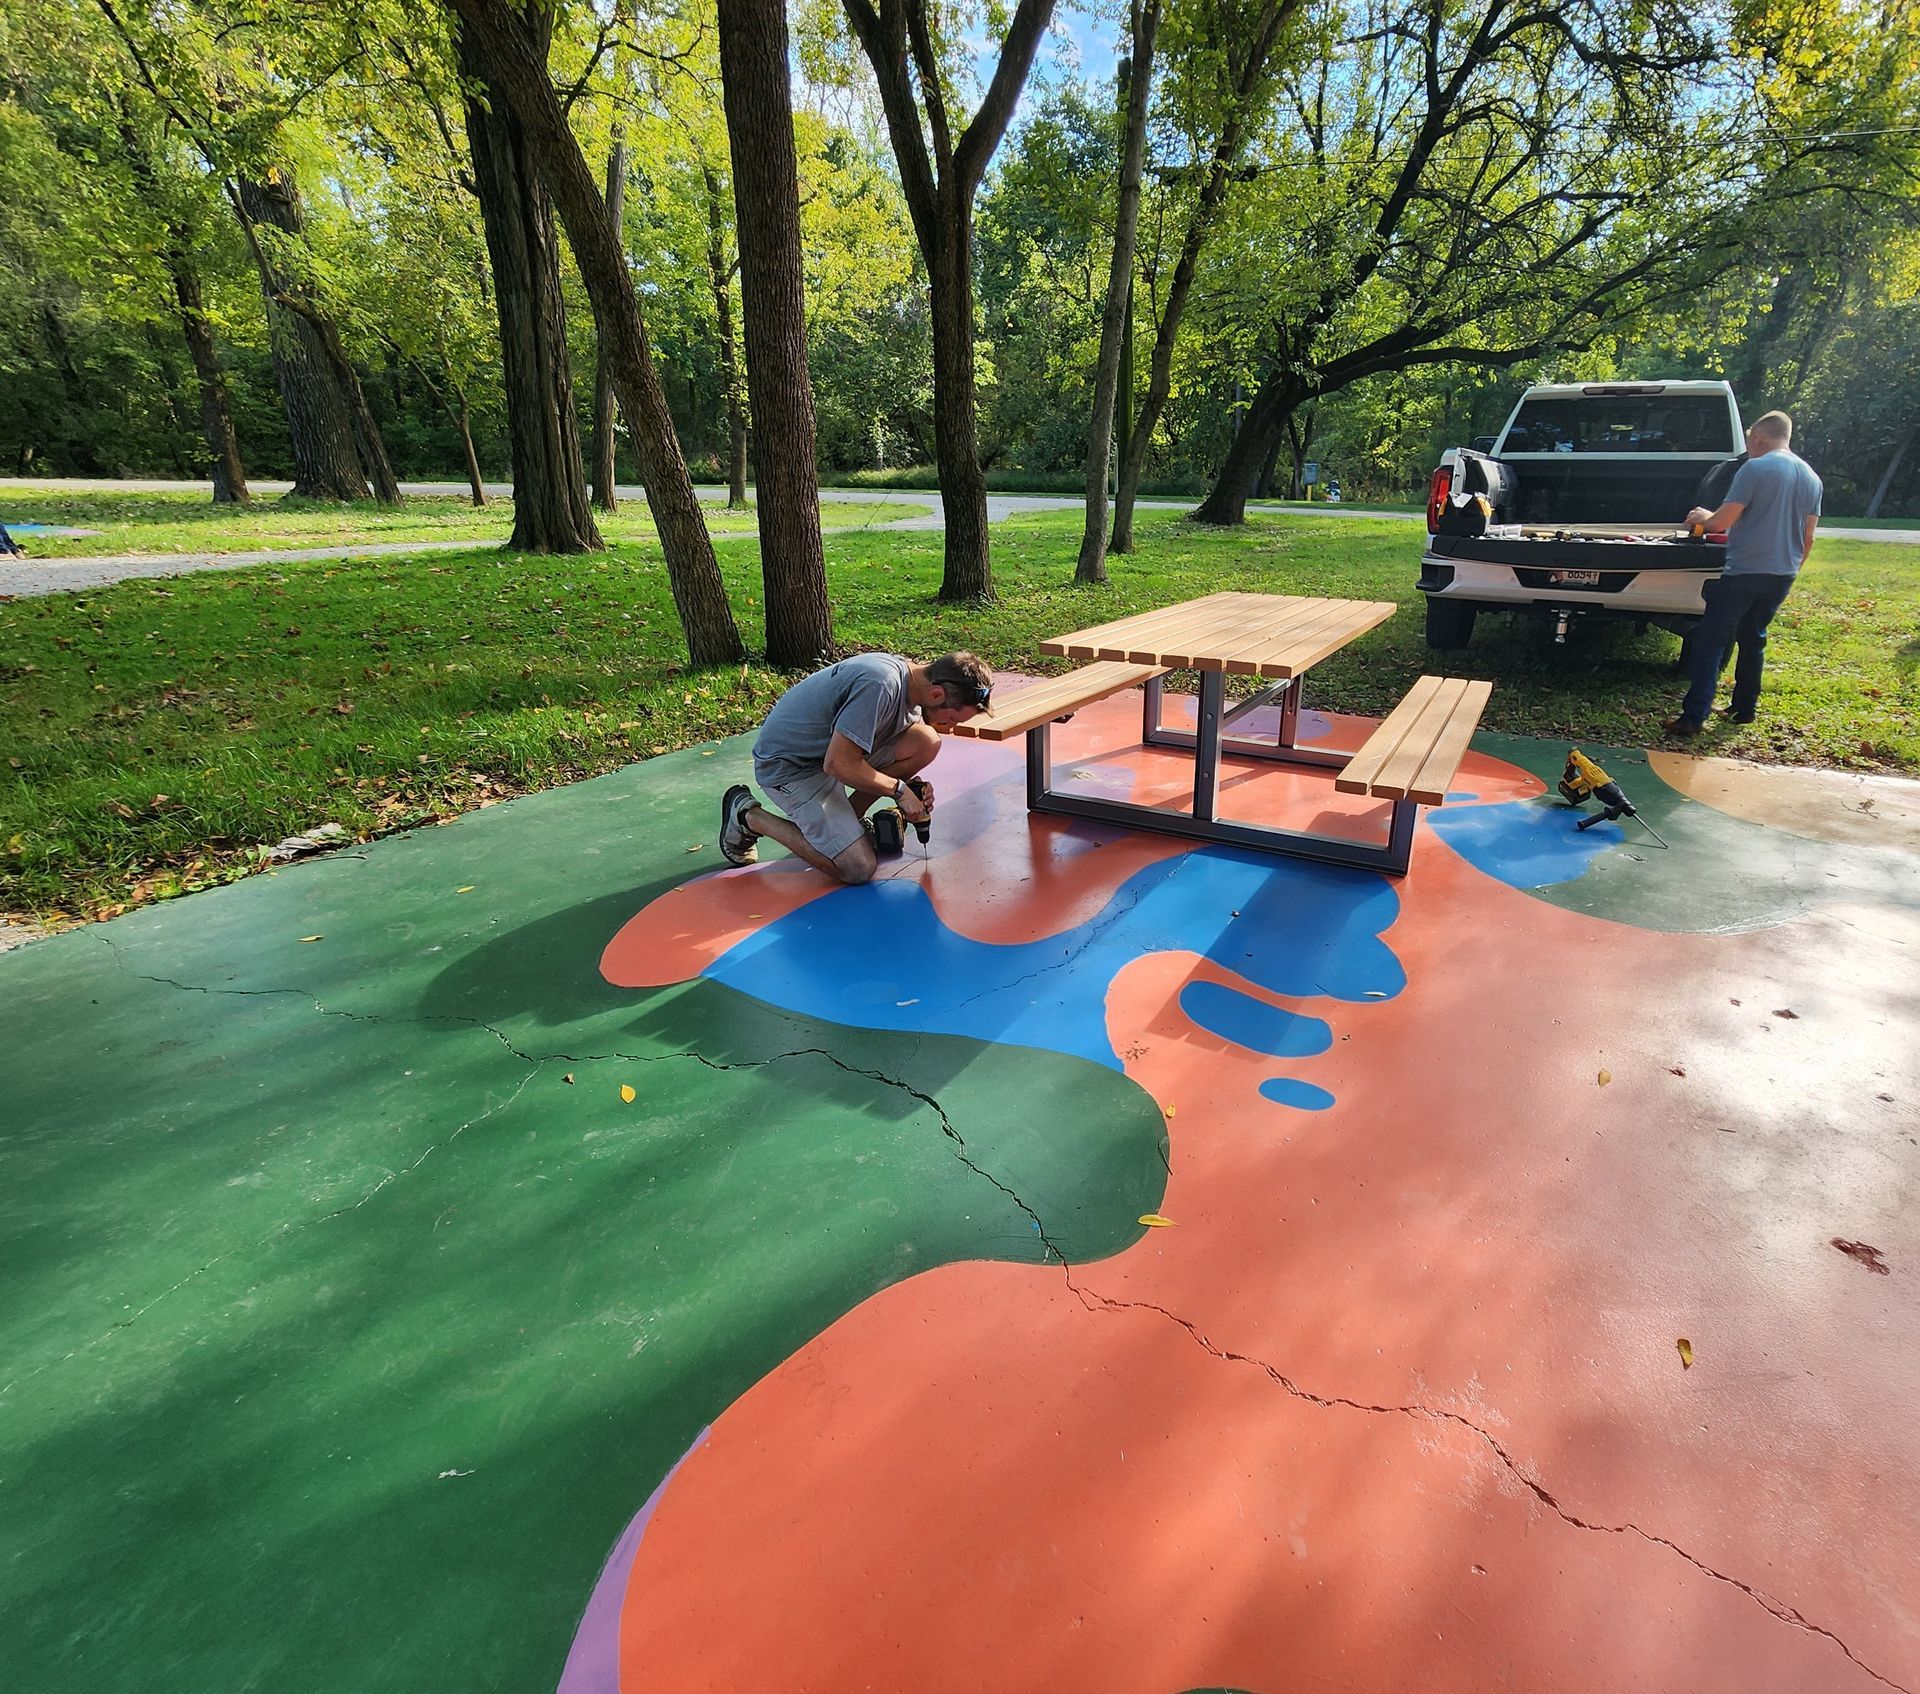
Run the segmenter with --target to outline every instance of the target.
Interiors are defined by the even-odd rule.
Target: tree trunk
[[[369,487],[355,446],[352,410],[334,362],[313,322],[283,303],[301,284],[282,274],[271,255],[256,240],[252,243],[265,297],[271,355],[287,421],[295,474],[291,496],[321,500],[364,500]],[[243,176],[236,179],[237,209],[244,225],[265,225],[297,237],[304,232],[304,219],[291,171],[282,166],[269,182]]]
[[[737,510],[746,508],[747,434],[746,401],[732,311],[731,271],[725,256],[723,211],[719,181],[710,168],[703,169],[708,225],[706,260],[709,284],[715,308],[728,422],[728,508]],[[742,194],[736,169],[735,190],[737,198]],[[751,221],[751,216],[739,220],[743,227]]]
[[[956,209],[948,207],[953,191],[944,183],[939,192],[941,225],[934,254],[929,255],[931,324],[933,333],[936,466],[945,522],[944,573],[938,597],[943,602],[983,602],[995,599],[990,560],[985,478],[978,457],[974,332],[971,199]]]
[[[488,85],[506,99],[523,130],[527,150],[559,209],[591,300],[602,345],[607,348],[612,380],[640,466],[693,664],[706,665],[737,661],[745,654],[667,408],[623,248],[542,63],[533,55],[508,0],[445,0],[460,22],[463,47],[486,67]]]
[[[1254,490],[1262,468],[1280,437],[1284,435],[1286,422],[1300,396],[1271,378],[1260,390],[1242,420],[1210,493],[1191,515],[1194,522],[1234,527],[1245,522],[1245,507]]]
[[[1172,354],[1202,250],[1218,216],[1279,31],[1298,7],[1299,0],[1264,0],[1208,163],[1208,174],[1187,224],[1150,359],[1149,382],[1122,461],[1116,495],[1111,552],[1130,552],[1133,548],[1133,510],[1152,437],[1170,396]]]
[[[1877,485],[1864,515],[1869,518],[1877,518],[1883,503],[1906,456],[1920,430],[1920,426],[1910,426],[1900,441]]]
[[[833,648],[833,625],[826,584],[819,520],[815,415],[807,358],[797,173],[784,0],[726,0],[718,20],[725,109],[733,164],[749,397],[755,428],[758,511],[769,664],[792,668],[814,665]]]
[[[173,285],[181,329],[196,370],[200,391],[202,428],[210,456],[214,503],[250,504],[250,495],[233,422],[229,394],[204,305],[199,279],[183,245],[171,239],[165,256]]]
[[[593,469],[592,501],[601,511],[612,512],[617,509],[616,443],[613,388],[604,351],[597,350],[590,457]],[[627,150],[625,140],[617,131],[611,147],[607,169],[605,196],[609,220],[624,242],[624,208]]]
[[[375,500],[382,505],[398,506],[401,499],[400,490],[377,423],[366,400],[362,384],[336,327],[330,320],[321,317],[314,320],[348,401],[357,446],[372,487]]]
[[[518,112],[494,93],[485,105],[478,93],[467,100],[467,127],[494,284],[511,452],[515,514],[509,549],[540,554],[574,554],[604,548],[589,501],[567,350],[557,239],[550,201],[529,152]],[[544,74],[553,14],[537,5],[524,13],[518,25],[525,47]],[[491,92],[491,63],[462,36],[459,58],[463,77]]]
[[[471,429],[469,405],[463,393],[458,400],[457,423],[462,443],[471,494],[471,504],[476,508],[485,507],[488,503]]]
[[[1107,582],[1106,558],[1108,529],[1107,491],[1113,423],[1131,291],[1130,287],[1139,215],[1146,120],[1160,0],[1133,0],[1131,11],[1131,58],[1122,62],[1121,85],[1125,92],[1123,148],[1112,254],[1095,381],[1085,488],[1085,526],[1075,574],[1076,583],[1095,584]]]

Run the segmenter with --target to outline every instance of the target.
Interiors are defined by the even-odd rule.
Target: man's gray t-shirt
[[[763,784],[786,784],[821,768],[833,734],[841,734],[868,754],[896,740],[918,713],[908,700],[908,662],[895,654],[864,654],[830,665],[795,684],[773,707],[753,748],[756,772]]]
[[[1724,575],[1749,574],[1796,575],[1802,561],[1805,519],[1822,511],[1823,482],[1806,463],[1784,447],[1747,460],[1733,477],[1725,499],[1745,507],[1728,532]]]

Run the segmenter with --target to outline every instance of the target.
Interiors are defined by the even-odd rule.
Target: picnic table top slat
[[[1161,665],[1171,669],[1227,670],[1281,679],[1293,677],[1390,616],[1399,608],[1393,603],[1228,591],[1069,633],[1040,643],[1043,653]]]

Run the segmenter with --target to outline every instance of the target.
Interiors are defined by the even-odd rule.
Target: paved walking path
[[[0,563],[0,597],[20,598],[58,592],[90,590],[128,579],[169,577],[201,571],[444,551],[469,551],[489,544],[485,539],[345,543],[327,547],[266,549],[210,553],[97,555]],[[866,529],[938,531],[945,527],[937,491],[822,488],[822,500],[850,505],[933,507],[918,515],[864,525],[826,525],[823,535]],[[155,492],[211,488],[206,484],[159,480],[0,478],[0,499],[6,490]],[[1303,506],[1256,503],[1249,509],[1269,515],[1421,521],[1421,513],[1334,504]],[[1019,513],[1074,510],[1083,505],[1078,496],[990,493],[987,500],[990,524]],[[1822,537],[1920,545],[1920,529],[1878,529],[1838,526],[1821,529]],[[464,482],[402,482],[402,493],[423,496],[461,496],[469,491]],[[1144,499],[1137,503],[1141,509],[1188,509],[1192,500]],[[258,495],[273,496],[289,491],[290,483],[257,480],[250,485]],[[696,489],[703,503],[724,504],[728,491],[715,485]],[[618,485],[621,500],[641,501],[645,493],[640,485]],[[490,496],[511,497],[511,483],[483,484]],[[753,535],[753,530],[715,534],[715,543]]]

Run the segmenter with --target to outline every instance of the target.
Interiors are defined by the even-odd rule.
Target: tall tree
[[[744,311],[747,373],[752,414],[769,663],[792,668],[813,665],[833,648],[833,632],[820,535],[814,411],[807,355],[797,171],[784,0],[723,0],[718,21],[724,99],[732,160]]]
[[[939,598],[949,601],[993,599],[984,474],[979,461],[974,340],[973,204],[984,173],[1005,131],[1052,13],[1054,0],[1020,0],[1007,27],[991,80],[971,121],[956,136],[932,13],[926,0],[844,0],[846,14],[876,78],[892,147],[928,275],[934,346],[936,456],[945,521],[945,567]]]
[[[1146,124],[1160,7],[1158,0],[1130,0],[1130,55],[1121,62],[1120,86],[1124,94],[1122,146],[1112,251],[1094,390],[1085,487],[1086,523],[1076,568],[1076,581],[1088,585],[1107,581],[1107,491],[1114,413],[1132,297],[1131,283],[1139,216]]]
[[[1277,52],[1285,29],[1301,0],[1262,0],[1248,8],[1233,0],[1210,0],[1177,15],[1182,37],[1177,43],[1184,75],[1174,90],[1175,125],[1186,137],[1190,158],[1205,161],[1191,170],[1174,169],[1170,176],[1197,176],[1167,290],[1159,304],[1146,391],[1128,433],[1117,482],[1110,548],[1116,552],[1132,552],[1134,507],[1150,447],[1172,392],[1173,356],[1203,252],[1216,228],[1229,187],[1239,170],[1244,149],[1265,108],[1274,84]]]
[[[604,512],[617,511],[615,400],[605,352],[596,347],[592,426],[589,451],[592,473],[592,503]],[[608,217],[615,230],[624,232],[628,150],[623,127],[616,126],[608,157],[605,192]]]
[[[460,70],[469,83],[467,128],[491,265],[499,328],[513,466],[515,522],[508,546],[517,551],[557,554],[597,551],[604,547],[592,513],[581,450],[567,345],[557,237],[550,200],[531,156],[523,124],[508,102],[495,111],[485,58],[464,32],[459,43]],[[552,12],[537,4],[519,14],[525,48],[544,74],[552,33]]]
[[[337,357],[338,339],[329,341],[327,321],[308,298],[309,288],[291,261],[305,232],[304,212],[291,165],[273,165],[258,176],[238,174],[232,179],[233,206],[254,252],[267,316],[272,360],[286,418],[294,464],[293,497],[321,500],[360,500],[368,497],[369,483],[361,458],[362,449],[372,450],[365,429],[356,443],[356,405],[346,383],[353,371]],[[276,231],[286,240],[277,242],[266,231]],[[377,427],[369,439],[379,443]]]
[[[638,458],[692,661],[699,666],[739,660],[744,650],[652,360],[646,330],[618,231],[610,224],[601,192],[568,125],[564,109],[508,0],[444,0],[459,21],[463,51],[470,47],[491,91],[509,104],[523,129],[527,150],[562,217],[593,307],[598,334],[608,349],[612,381]]]

